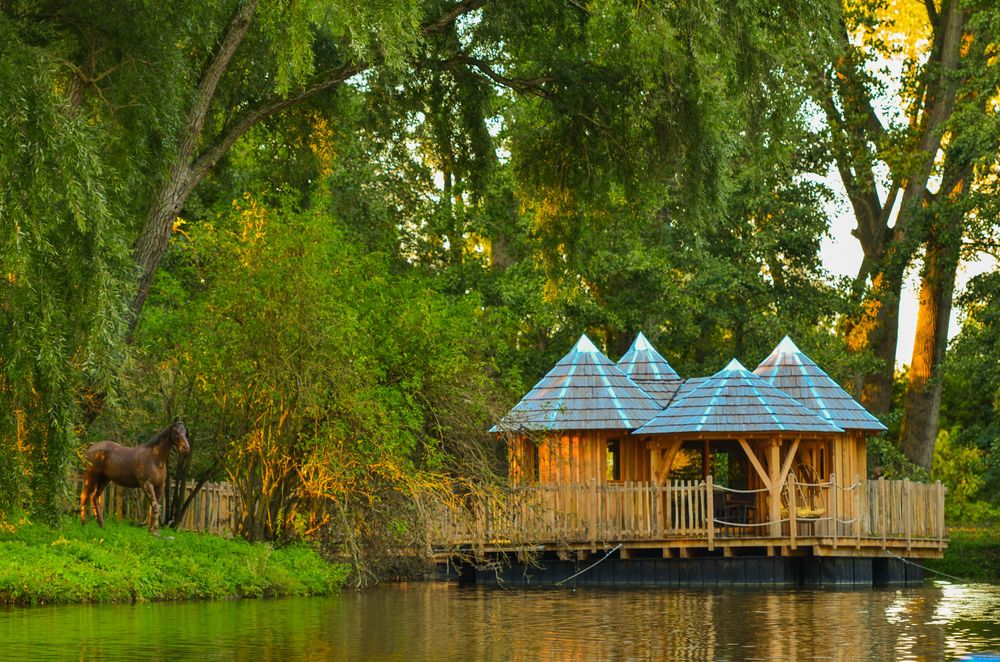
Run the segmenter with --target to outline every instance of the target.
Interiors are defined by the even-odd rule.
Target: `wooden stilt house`
[[[735,360],[712,376],[683,380],[641,332],[616,365],[584,336],[493,429],[508,439],[511,477],[518,487],[513,498],[478,510],[472,523],[468,513],[457,513],[441,527],[445,547],[476,544],[480,550],[500,552],[540,547],[592,553],[613,543],[621,546],[623,559],[639,550],[661,549],[664,556],[695,553],[734,555],[741,549],[760,554],[881,557],[888,553],[910,556],[940,556],[945,545],[943,486],[867,478],[867,437],[886,428],[786,337],[752,373]]]

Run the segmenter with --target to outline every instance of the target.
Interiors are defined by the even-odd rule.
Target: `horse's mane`
[[[158,445],[161,441],[164,435],[168,433],[171,427],[172,426],[168,426],[161,430],[154,435],[148,440],[139,446],[146,447],[154,447]]]

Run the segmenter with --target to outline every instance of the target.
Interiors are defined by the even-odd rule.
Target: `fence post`
[[[831,473],[830,478],[830,488],[831,492],[830,505],[830,515],[832,527],[832,545],[835,550],[837,545],[839,518],[838,507],[839,495],[837,482],[835,473]]]
[[[673,527],[672,516],[673,504],[672,506],[673,495],[670,478],[664,481],[665,507],[665,524],[664,528],[666,534],[672,533]]]
[[[907,546],[907,550],[911,549],[912,520],[913,516],[912,491],[911,483],[908,478],[903,478],[903,507],[904,529]]]
[[[935,484],[936,501],[935,505],[936,519],[936,528],[937,540],[939,549],[943,548],[943,540],[945,536],[944,491],[941,481],[937,480]]]
[[[880,476],[878,480],[877,490],[878,496],[879,524],[882,542],[882,548],[885,549],[886,545],[886,534],[888,526],[886,509],[887,505],[885,482],[885,478]]]
[[[714,498],[713,479],[711,475],[707,475],[705,483],[706,491],[706,519],[707,527],[708,547],[709,551],[714,551]]]

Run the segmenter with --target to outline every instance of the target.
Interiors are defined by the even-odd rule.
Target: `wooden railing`
[[[208,532],[220,535],[230,535],[234,527],[234,518],[237,512],[237,493],[232,484],[225,482],[204,484],[193,498],[177,528],[199,532]],[[148,511],[148,501],[142,490],[122,488],[112,483],[106,487],[104,494],[104,506],[105,518],[115,518],[136,523],[145,523]],[[181,498],[186,499],[194,491],[195,481],[187,481],[184,485]],[[79,495],[82,488],[82,477],[78,477],[75,482],[75,495]],[[88,507],[87,519],[92,520],[93,516]]]
[[[589,544],[594,548],[614,542],[635,541],[705,540],[709,547],[728,539],[762,538],[787,540],[793,547],[800,539],[823,540],[824,544],[847,545],[853,541],[938,542],[945,540],[944,490],[940,483],[930,484],[888,480],[860,481],[841,486],[834,475],[829,482],[809,485],[790,481],[773,494],[781,499],[780,518],[771,522],[765,505],[772,496],[771,490],[735,491],[713,486],[711,476],[705,481],[668,481],[663,484],[637,482],[533,484],[519,487],[506,497],[477,502],[468,506],[442,510],[431,535],[437,547],[524,547],[562,543]],[[807,509],[802,502],[801,494],[808,494],[812,502]],[[738,493],[740,508],[735,508]]]

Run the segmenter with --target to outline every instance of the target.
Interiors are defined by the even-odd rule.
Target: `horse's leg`
[[[94,513],[100,527],[104,528],[104,508],[105,502],[104,495],[104,491],[109,481],[106,477],[101,477],[97,479],[97,484],[92,497],[91,501],[94,511]]]
[[[149,498],[150,502],[148,520],[148,528],[150,533],[154,535],[158,535],[157,530],[158,521],[160,509],[157,497],[157,489],[150,481],[146,481],[143,486],[145,491]]]
[[[81,525],[86,525],[86,507],[90,498],[90,494],[93,490],[95,481],[89,472],[84,472],[83,481],[83,486],[80,497],[80,513]]]

